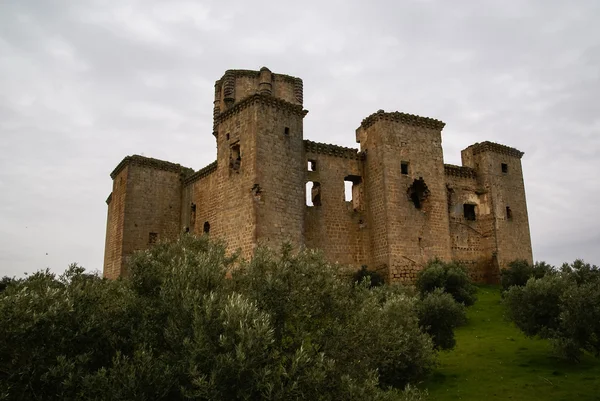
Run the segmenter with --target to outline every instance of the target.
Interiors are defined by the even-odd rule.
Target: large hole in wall
[[[319,182],[307,182],[306,187],[306,202],[307,206],[321,206],[321,186]]]
[[[417,209],[421,209],[424,203],[427,199],[430,193],[426,184],[422,177],[418,178],[420,179],[415,179],[412,184],[408,189],[407,193],[410,199],[414,205]]]
[[[471,221],[475,221],[476,219],[476,210],[475,212],[476,205],[472,204],[464,204],[463,207],[464,218],[467,220]]]
[[[360,185],[363,179],[359,176],[353,175],[349,175],[344,178],[345,186],[345,202],[352,202],[353,209],[356,210],[360,209]]]

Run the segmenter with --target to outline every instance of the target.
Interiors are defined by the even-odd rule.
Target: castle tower
[[[217,143],[217,155],[216,180],[219,184],[214,205],[214,218],[210,225],[210,232],[226,240],[231,250],[241,248],[244,256],[249,257],[259,242],[278,248],[283,241],[289,241],[298,246],[303,245],[304,219],[304,196],[303,119],[306,113],[302,106],[303,99],[302,81],[298,78],[274,73],[263,67],[260,71],[230,70],[215,84],[214,119],[214,133]],[[196,207],[201,209],[210,206],[200,202]]]
[[[181,176],[190,170],[177,164],[141,156],[126,156],[112,172],[113,190],[107,200],[108,212],[104,264],[104,277],[115,278],[126,274],[125,267],[128,257],[135,251],[145,249],[161,240],[173,240],[180,234],[179,218],[181,211]]]
[[[357,141],[366,154],[364,170],[366,196],[369,200],[367,221],[371,231],[371,268],[378,269],[387,268],[388,280],[414,280],[417,272],[427,261],[436,257],[447,260],[451,258],[443,155],[441,143],[441,131],[445,124],[437,120],[396,112],[390,114],[381,110],[363,120],[356,132]]]
[[[508,263],[516,259],[524,259],[531,263],[533,262],[529,225],[521,160],[523,152],[511,147],[486,141],[469,146],[461,152],[462,164],[475,170],[477,174],[477,179],[481,192],[482,206],[489,214],[489,218],[485,220],[488,226],[482,231],[491,233],[488,246],[497,265],[501,268],[506,268]]]

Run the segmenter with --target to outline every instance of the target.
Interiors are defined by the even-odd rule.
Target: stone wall
[[[500,268],[504,268],[512,261],[516,259],[524,259],[533,262],[525,192],[521,162],[522,152],[510,147],[489,142],[483,142],[471,146],[462,151],[463,165],[474,168],[477,172],[479,185],[485,193],[493,219],[493,226],[488,228],[495,233],[495,242],[492,246],[496,251],[497,262]]]
[[[367,254],[368,241],[363,184],[363,173],[361,155],[354,149],[309,141],[305,141],[305,149],[306,159],[303,165],[306,172],[307,191],[312,191],[313,183],[318,183],[320,200],[318,205],[306,205],[306,221],[305,239],[307,248],[321,249],[329,260],[357,268],[368,263]],[[354,181],[352,201],[345,201],[345,180]],[[313,171],[309,172],[309,164]]]
[[[374,258],[378,264],[383,260],[388,266],[390,280],[415,280],[417,272],[427,261],[437,257],[448,261],[451,257],[449,237],[448,212],[441,137],[442,122],[431,119],[399,113],[387,113],[380,111],[363,120],[357,134],[362,149],[366,153],[367,195],[368,202],[375,201],[369,208],[373,235],[372,246],[375,251]],[[386,248],[376,243],[376,238],[385,238]]]
[[[123,232],[127,189],[128,167],[124,166],[118,173],[113,175],[113,189],[107,200],[108,210],[105,249],[103,272],[104,276],[111,279],[115,279],[122,275],[123,257]]]
[[[241,249],[241,257],[250,258],[259,243],[278,249],[283,242],[291,242],[297,250],[303,247],[321,249],[328,260],[356,269],[362,265],[381,272],[391,281],[413,281],[421,268],[431,259],[455,260],[466,265],[475,281],[498,281],[499,270],[518,257],[532,262],[531,246],[521,162],[522,151],[488,142],[473,145],[462,151],[463,166],[444,165],[441,141],[442,121],[398,112],[387,113],[381,110],[364,119],[355,134],[361,150],[303,140],[303,80],[263,69],[259,71],[229,70],[215,85],[213,134],[216,140],[217,156],[216,161],[196,172],[176,164],[140,156],[127,156],[113,172],[113,191],[107,200],[108,210],[104,275],[112,279],[125,274],[124,265],[131,252],[149,247],[156,241],[175,238],[181,233],[206,234],[226,241],[229,253]],[[352,200],[345,200],[345,181],[352,183]]]

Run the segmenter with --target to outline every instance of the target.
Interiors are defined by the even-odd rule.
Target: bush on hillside
[[[454,329],[466,323],[466,313],[464,305],[455,301],[453,297],[449,294],[444,292],[441,288],[437,288],[432,292],[425,294],[423,298],[419,303],[417,307],[419,322],[426,332],[431,336],[436,349],[448,350],[454,348],[456,343],[454,333]]]
[[[384,278],[379,272],[372,270],[368,270],[366,265],[363,265],[353,276],[353,281],[356,283],[362,283],[366,279],[369,287],[377,287],[385,284]]]
[[[336,400],[420,400],[422,395],[413,388],[403,389],[430,371],[434,363],[432,339],[420,329],[416,297],[402,291],[372,289],[352,283],[313,251],[293,254],[288,247],[279,254],[260,249],[251,262],[239,262],[227,255],[222,244],[187,235],[173,244],[162,243],[133,256],[128,277],[118,280],[106,280],[86,273],[74,264],[59,278],[45,270],[7,286],[0,296],[0,399],[90,400],[105,399],[201,400],[292,399]],[[232,278],[227,280],[226,273],[234,267]]]
[[[434,291],[438,288],[449,294],[458,302],[470,307],[476,300],[476,288],[472,283],[466,269],[462,266],[454,262],[448,263],[436,259],[428,263],[426,267],[418,273],[416,287],[423,296]]]
[[[502,290],[504,291],[508,290],[511,286],[524,286],[530,278],[541,278],[547,275],[556,273],[554,267],[544,262],[537,262],[533,265],[531,265],[525,260],[516,260],[509,263],[507,268],[501,270],[501,282]]]
[[[546,275],[540,278],[530,278],[524,286],[511,286],[505,294],[505,302],[508,318],[527,335],[550,339],[555,347],[555,351],[564,358],[575,361],[579,360],[583,351],[588,351],[598,357],[600,353],[600,277],[597,267],[578,260],[571,264],[565,264],[560,273]]]

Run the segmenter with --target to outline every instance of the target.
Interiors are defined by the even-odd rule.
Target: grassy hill
[[[439,366],[427,382],[421,386],[428,389],[431,400],[524,400],[549,401],[560,400],[577,401],[600,400],[600,360],[586,355],[580,364],[571,364],[553,357],[550,343],[544,340],[528,339],[516,328],[504,319],[499,289],[495,287],[480,287],[478,294],[479,300],[468,311],[469,323],[457,331],[457,346],[452,352],[441,352]]]

